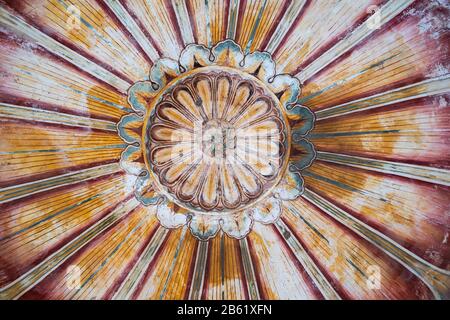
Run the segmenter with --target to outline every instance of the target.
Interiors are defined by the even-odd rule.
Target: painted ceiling
[[[450,299],[450,95],[449,50],[450,6],[448,0],[285,0],[0,0],[0,299]]]

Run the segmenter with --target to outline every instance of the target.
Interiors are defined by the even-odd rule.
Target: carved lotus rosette
[[[314,146],[305,138],[313,127],[315,116],[309,109],[296,103],[300,90],[299,81],[287,74],[275,75],[275,64],[268,53],[258,52],[244,55],[239,46],[230,40],[226,40],[211,49],[198,45],[188,45],[182,53],[179,60],[161,59],[152,68],[149,81],[136,82],[129,90],[129,102],[135,112],[124,116],[118,124],[119,135],[129,145],[122,154],[121,165],[129,173],[137,176],[135,191],[136,198],[146,206],[157,205],[157,216],[163,226],[173,228],[188,224],[193,234],[199,239],[206,240],[212,237],[221,229],[231,237],[241,238],[247,235],[254,221],[271,224],[281,215],[282,201],[296,199],[303,191],[303,180],[300,172],[310,165],[315,157]]]

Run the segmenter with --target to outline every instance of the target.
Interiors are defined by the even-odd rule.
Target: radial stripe
[[[200,300],[203,289],[203,286],[205,278],[205,274],[207,258],[209,243],[209,241],[199,241],[198,245],[198,249],[196,258],[195,263],[193,278],[189,294],[189,300]]]
[[[120,287],[112,299],[121,300],[130,299],[137,287],[145,273],[145,271],[148,267],[148,266],[154,258],[169,232],[167,228],[160,227],[155,233],[153,237],[145,250],[141,256],[138,261]]]
[[[97,299],[101,296],[103,300],[104,295],[110,287],[113,276],[110,272],[113,271],[118,272],[122,267],[127,258],[124,254],[128,249],[138,246],[135,241],[145,239],[151,232],[146,227],[159,225],[154,213],[154,207],[150,208],[153,212],[149,212],[146,207],[140,206],[133,211],[111,229],[99,238],[99,245],[91,244],[81,255],[77,255],[76,259],[83,257],[81,260],[75,260],[68,263],[76,265],[85,271],[80,280],[79,286],[75,288],[62,290],[65,299],[67,298],[71,300]],[[117,268],[115,263],[119,261],[123,262],[121,266]],[[65,281],[61,281],[60,284],[66,284],[67,278],[65,276]],[[114,236],[114,240],[109,238]],[[55,290],[56,295],[59,290]],[[65,265],[61,268],[65,269]],[[101,287],[98,288],[99,283]]]
[[[264,0],[264,1],[260,8],[251,32],[247,43],[244,52],[246,54],[250,52],[250,49],[252,44],[257,30],[261,21],[262,15],[266,7],[267,1],[268,0]]]
[[[172,276],[174,269],[178,259],[177,259],[179,255],[187,230],[187,226],[185,225],[182,230],[181,237],[180,235],[179,241],[176,248],[173,260],[172,261],[170,268],[164,283],[164,286],[160,294],[159,299],[162,300],[167,290],[169,281]]]
[[[181,34],[185,45],[187,45],[195,42],[194,37],[192,31],[192,27],[190,23],[189,16],[186,5],[186,2],[183,0],[172,0],[172,5],[174,9],[179,27],[180,27]]]
[[[85,127],[95,129],[111,131],[116,132],[116,125],[114,122],[103,120],[93,119],[85,117],[72,115],[51,111],[15,105],[3,103],[0,103],[0,117],[19,119],[28,121],[31,120],[39,122],[53,123],[79,127]]]
[[[296,76],[302,83],[307,80],[353,48],[371,35],[377,29],[369,27],[369,23],[365,22],[351,32],[349,36],[339,42],[299,72]],[[380,26],[381,26],[386,24],[414,2],[414,0],[407,0],[403,1],[391,0],[379,9],[380,15]]]
[[[228,15],[227,38],[231,39],[235,39],[237,23],[238,16],[240,3],[240,0],[230,0],[230,3]]]
[[[17,299],[42,280],[50,273],[54,270],[97,235],[109,227],[136,207],[140,203],[133,197],[125,203],[119,204],[119,206],[104,218],[79,235],[74,239],[31,270],[7,286],[0,289],[0,299]]]
[[[316,116],[318,121],[329,118],[367,110],[409,100],[450,92],[450,74],[448,74],[443,76],[426,80],[399,88],[346,103],[317,111]]]
[[[292,234],[291,232],[284,222],[280,219],[275,222],[275,225],[286,242],[292,250],[297,259],[298,259],[308,274],[313,280],[315,285],[327,300],[340,300],[341,298],[316,265],[303,247]]]
[[[77,151],[75,152],[86,151],[93,151],[105,149],[118,149],[127,147],[127,144],[123,143],[124,144],[118,144],[99,146],[86,147],[72,148],[67,148],[63,149],[55,148],[42,149],[32,150],[28,150],[6,151],[0,151],[0,155],[12,155],[16,154],[35,153],[42,153],[65,152],[70,152]]]
[[[71,172],[54,177],[49,178],[4,188],[0,188],[0,204],[34,194],[39,192],[46,191],[63,186],[88,180],[115,173],[121,171],[120,165],[117,163],[102,165],[74,172]]]
[[[260,300],[260,296],[255,275],[255,273],[247,240],[249,239],[245,238],[239,241],[241,252],[242,259],[247,287],[249,295],[249,300]]]
[[[160,57],[157,51],[144,34],[135,21],[128,12],[122,5],[119,1],[115,0],[105,0],[105,2],[122,24],[130,33],[144,51],[150,60],[154,62],[160,58]]]
[[[448,170],[431,167],[386,161],[360,157],[334,153],[317,151],[317,159],[334,163],[348,165],[354,167],[400,176],[419,180],[443,185],[450,186],[450,171]]]
[[[211,30],[211,24],[210,9],[210,5],[208,0],[204,0],[204,15],[206,16],[202,17],[206,20],[206,30],[207,46],[212,48],[213,42]]]
[[[400,263],[417,276],[424,281],[433,293],[436,299],[450,299],[450,272],[436,267],[416,255],[405,248],[371,227],[355,218],[346,212],[307,188],[303,195],[304,198],[327,214],[334,218],[338,221],[382,250],[387,254]]]
[[[307,0],[296,0],[292,2],[280,21],[279,20],[277,28],[273,34],[266,47],[265,46],[265,51],[272,53],[274,53],[284,38],[289,29],[292,25],[298,16],[305,4]]]
[[[112,86],[121,92],[126,92],[130,85],[130,84],[117,76],[89,60],[50,37],[24,21],[20,18],[13,15],[5,8],[0,6],[0,23],[4,26],[6,26],[17,34],[34,41],[49,51],[78,67],[96,78],[105,82]]]

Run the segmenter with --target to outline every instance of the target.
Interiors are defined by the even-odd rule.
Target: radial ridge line
[[[363,111],[392,104],[419,98],[450,92],[450,74],[448,74],[443,76],[423,81],[385,92],[346,103],[317,111],[316,116],[318,121],[325,119],[344,115],[356,112]]]
[[[116,132],[116,124],[110,121],[95,119],[79,116],[72,115],[51,111],[15,105],[3,103],[0,103],[0,117],[11,118],[25,120],[31,120],[39,122],[53,123],[79,127],[85,127],[89,128],[109,131]]]
[[[189,300],[200,300],[203,288],[206,266],[207,258],[209,243],[208,241],[198,241],[198,249],[196,258],[195,263],[193,276],[192,280],[192,284],[189,293]]]
[[[128,242],[131,237],[135,234],[137,230],[148,222],[146,219],[141,219],[139,223],[133,227],[133,229],[129,231],[125,237],[117,244],[115,246],[109,247],[107,252],[108,254],[106,258],[102,261],[97,261],[97,267],[78,288],[75,288],[69,297],[70,300],[79,299],[87,290],[83,290],[88,284],[89,282],[93,280],[95,276],[101,272],[101,271],[119,250],[123,246]],[[148,215],[147,218],[148,220]]]
[[[151,61],[154,62],[160,58],[160,57],[157,51],[147,38],[134,20],[120,2],[116,0],[105,0],[105,2],[110,9],[112,11],[122,24],[127,29],[143,50]]]
[[[266,7],[267,1],[268,0],[264,0],[264,1],[259,11],[254,24],[252,28],[251,32],[249,36],[249,39],[245,48],[244,53],[246,54],[250,52],[250,49],[255,37],[257,29],[258,29],[260,22],[262,18],[263,13]]]
[[[240,4],[240,0],[230,0],[230,3],[228,15],[227,36],[228,39],[232,39],[235,40],[237,24],[239,9]]]
[[[445,270],[437,267],[424,260],[410,251],[383,234],[359,220],[309,189],[305,189],[305,193],[301,196],[324,212],[344,225],[371,243],[382,250],[388,255],[397,261],[422,280],[429,288],[433,293],[436,299],[450,299],[450,271]]]
[[[105,217],[93,225],[57,251],[26,273],[8,285],[0,289],[0,299],[8,300],[21,298],[20,297],[37,284],[79,250],[92,240],[93,238],[112,225],[117,221],[139,205],[139,202],[133,197],[125,203],[122,203]]]
[[[289,6],[287,10],[283,16],[276,29],[269,41],[265,49],[267,51],[273,54],[276,50],[284,38],[290,27],[295,20],[298,16],[307,0],[294,0]]]
[[[172,5],[174,9],[176,16],[178,24],[179,25],[184,45],[188,45],[189,44],[194,43],[194,39],[187,9],[185,0],[172,0]]]
[[[22,36],[27,39],[34,41],[49,51],[81,69],[98,79],[107,83],[121,92],[125,93],[131,84],[110,72],[67,47],[57,41],[34,27],[30,25],[20,18],[13,15],[4,7],[0,6],[0,24],[9,28],[17,34]]]
[[[281,235],[289,246],[296,257],[308,274],[313,280],[315,285],[319,290],[324,297],[328,300],[341,300],[341,298],[316,265],[303,247],[293,235],[288,226],[279,218],[275,223],[275,224]]]
[[[92,179],[111,174],[121,171],[120,165],[117,163],[102,165],[74,172],[72,172],[49,178],[4,188],[0,188],[0,204],[10,201],[19,199],[39,192],[51,190],[60,187]]]
[[[174,271],[176,263],[178,259],[183,242],[184,242],[187,230],[187,226],[185,225],[182,230],[180,238],[176,247],[174,256],[172,262],[170,266],[169,271],[165,280],[164,285],[159,297],[160,300],[163,300],[164,296],[167,291],[168,285]]]
[[[379,30],[371,27],[366,21],[352,31],[347,37],[340,41],[312,62],[296,75],[302,83],[310,78],[347,52],[349,51],[362,41],[367,38],[374,32]],[[386,24],[414,2],[414,0],[407,0],[401,1],[395,0],[391,0],[379,9],[380,16],[380,27]]]
[[[323,161],[346,165],[363,169],[375,171],[414,179],[447,186],[450,186],[450,171],[448,170],[431,167],[427,167],[418,165],[379,160],[360,157],[319,151],[317,153],[317,159]]]
[[[248,291],[250,300],[260,300],[260,295],[258,287],[252,260],[248,243],[248,238],[246,238],[239,240],[241,254],[247,286]]]
[[[209,2],[208,0],[204,0],[205,19],[206,21],[206,33],[207,45],[208,47],[212,47],[213,43],[213,40],[211,30],[211,22],[210,11]]]
[[[144,251],[141,256],[120,287],[113,297],[114,300],[121,300],[130,299],[144,275],[146,270],[158,251],[165,239],[169,231],[167,228],[159,227],[156,231],[151,240]]]

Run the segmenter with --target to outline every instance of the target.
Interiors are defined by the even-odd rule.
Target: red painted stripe
[[[244,240],[238,240],[233,242],[235,247],[238,254],[238,261],[240,272],[240,280],[241,284],[244,289],[244,296],[245,300],[249,300],[251,298],[250,297],[247,285],[247,280],[244,267],[242,256],[242,251],[240,246],[239,241],[246,241]]]
[[[169,242],[168,240],[170,236],[173,232],[173,230],[170,230],[168,234],[167,234],[158,250],[149,264],[143,276],[140,280],[133,293],[131,297],[132,301],[138,299],[139,295],[140,295],[145,284],[148,280],[152,274],[155,268],[156,264],[159,260],[161,258],[163,251],[164,253],[165,248]]]
[[[270,28],[266,33],[264,38],[258,50],[264,50],[266,47],[269,41],[273,35],[275,31],[279,25],[284,15],[291,4],[293,0],[287,0],[289,1],[284,1],[284,2],[276,16],[275,20]],[[284,40],[284,39],[285,38],[281,39]]]
[[[120,275],[102,298],[102,300],[111,300],[114,295],[123,283],[128,275],[136,264],[146,248],[150,242],[153,238],[155,233],[160,227],[159,223],[155,222],[152,228],[148,233],[147,239],[143,242],[138,251],[133,258],[127,265]]]
[[[65,245],[74,239],[93,225],[108,215],[122,203],[132,198],[135,195],[129,195],[128,197],[110,206],[104,211],[98,214],[96,218],[88,224],[77,230],[72,231],[72,233],[68,232],[66,236],[61,239],[54,245],[50,247],[44,252],[42,252],[35,257],[32,263],[28,265],[20,265],[16,264],[12,267],[2,268],[4,272],[5,278],[4,286],[13,281],[33,268],[42,262],[51,255],[56,252],[60,249]],[[0,265],[4,266],[7,260],[13,259],[13,256],[2,256],[0,259]],[[50,276],[50,282],[52,281]]]
[[[19,298],[22,300],[51,299],[52,299],[53,290],[55,286],[59,285],[60,282],[55,280],[64,278],[67,268],[74,263],[79,256],[84,254],[96,246],[101,245],[107,235],[122,222],[130,220],[133,214],[139,207],[138,206],[126,214],[102,232],[98,234],[92,239],[90,240],[88,244],[84,246],[73,254],[62,264],[49,274],[41,281],[22,296]],[[118,203],[114,208],[127,201],[134,196],[132,194],[129,198]],[[77,235],[83,232],[82,230]],[[113,209],[112,210],[107,213],[110,213]]]
[[[193,253],[193,257],[190,263],[189,272],[187,282],[185,286],[185,291],[186,289],[183,300],[187,300],[189,299],[189,295],[192,285],[193,278],[196,265],[196,260],[199,247],[199,241],[196,241],[196,244]]]
[[[257,287],[259,294],[261,300],[268,300],[268,297],[266,293],[265,286],[263,279],[261,278],[261,274],[262,272],[260,268],[258,263],[255,262],[258,261],[258,258],[252,243],[251,239],[248,237],[246,237],[249,250],[251,261],[251,263],[253,266],[255,276]]]
[[[320,300],[324,300],[325,299],[321,292],[320,291],[315,285],[313,280],[306,271],[294,254],[290,247],[282,236],[280,232],[275,226],[273,223],[271,226],[278,240],[281,244],[281,245],[288,254],[292,263],[294,264],[300,274],[302,274],[304,278],[307,285],[314,294],[316,299]]]
[[[202,300],[206,300],[208,297],[208,291],[210,270],[211,266],[210,267],[211,261],[212,241],[210,241],[208,246],[208,250],[207,254],[206,263],[205,269],[203,286],[202,291],[201,298]]]

